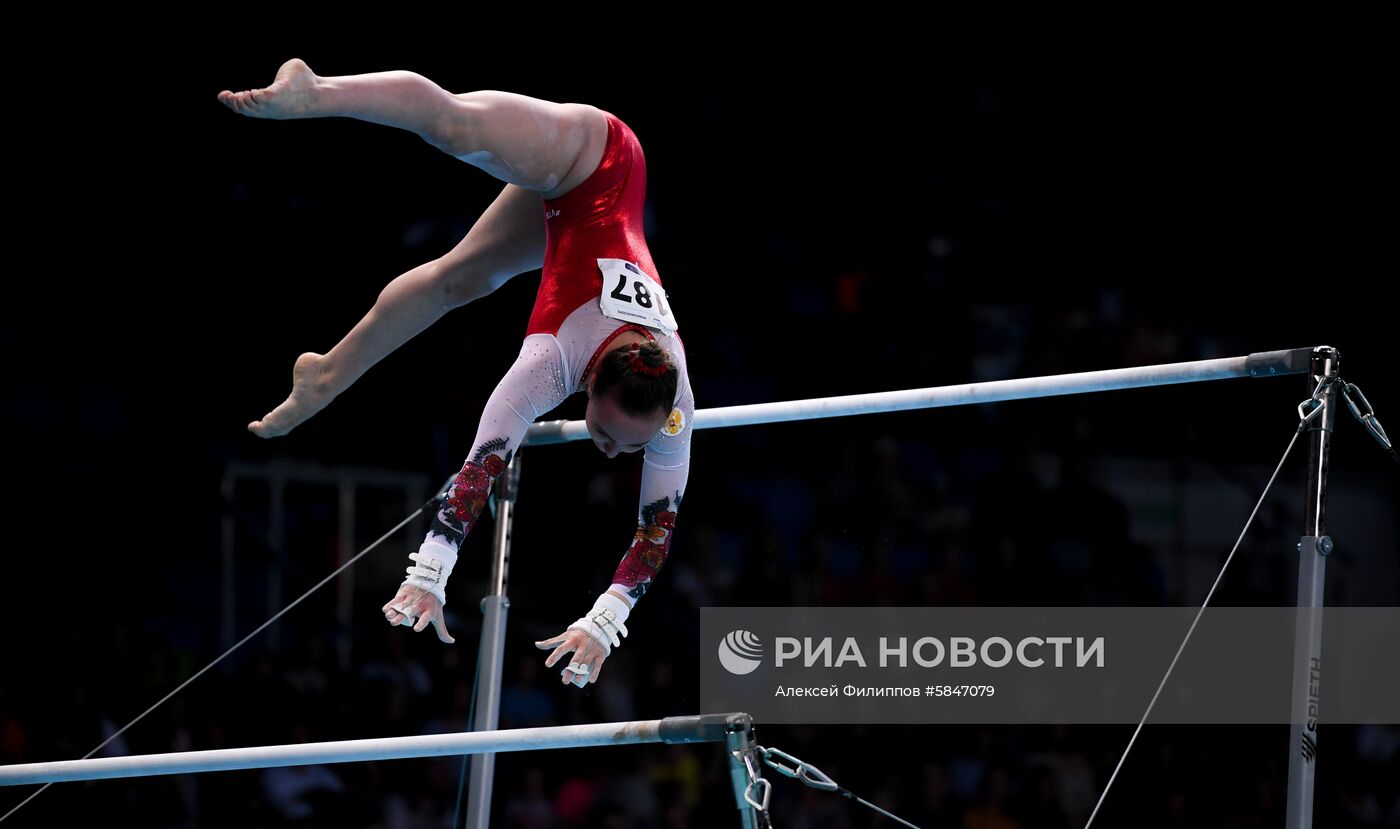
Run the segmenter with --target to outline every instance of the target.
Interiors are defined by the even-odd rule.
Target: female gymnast
[[[608,456],[645,449],[637,527],[608,588],[585,615],[554,638],[536,641],[550,667],[572,652],[561,681],[580,687],[597,679],[602,663],[627,632],[624,622],[665,561],[688,475],[693,401],[681,340],[642,232],[646,169],[642,148],[630,128],[613,114],[586,104],[550,102],[500,90],[451,94],[421,75],[404,70],[322,78],[300,59],[284,62],[270,86],[217,96],[232,111],[251,117],[278,119],[342,116],[413,131],[429,144],[506,182],[500,194],[454,249],[397,277],[386,286],[367,315],[327,354],[302,353],[294,363],[292,392],[284,402],[247,428],[263,438],[284,435],[322,409],[378,361],[448,312],[483,297],[517,274],[543,268],[541,283],[519,354],[486,403],[472,449],[444,499],[394,598],[382,607],[387,622],[423,631],[430,622],[442,642],[452,643],[443,618],[444,588],[460,547],[485,505],[493,481],[506,467],[532,422],[578,390],[588,395],[585,419],[591,439]]]

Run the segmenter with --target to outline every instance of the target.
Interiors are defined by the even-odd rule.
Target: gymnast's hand
[[[545,662],[546,667],[552,667],[570,652],[577,652],[562,672],[562,682],[580,687],[586,684],[596,682],[603,662],[609,654],[589,633],[578,629],[567,629],[556,637],[535,642],[536,647],[542,650],[554,649]]]
[[[384,605],[382,609],[388,622],[392,625],[412,626],[415,632],[422,632],[431,622],[441,642],[452,644],[456,640],[448,633],[443,612],[443,607],[437,597],[419,587],[409,584],[403,584],[394,598]]]
[[[249,423],[247,428],[259,437],[270,438],[284,435],[325,407],[338,393],[331,381],[324,356],[313,352],[300,354],[294,365],[292,391],[285,401],[259,420]]]
[[[593,608],[559,635],[547,640],[536,641],[536,647],[545,650],[554,649],[546,661],[546,667],[552,667],[570,652],[577,652],[561,673],[564,683],[581,687],[596,680],[603,662],[628,633],[624,623],[630,612],[631,605],[624,596],[610,589],[598,597]]]

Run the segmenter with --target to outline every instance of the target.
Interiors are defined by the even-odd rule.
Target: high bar
[[[703,409],[695,413],[693,429],[704,429],[975,404],[1237,378],[1301,374],[1308,371],[1312,347],[1256,353],[1247,356],[936,387]],[[585,422],[557,420],[532,424],[523,443],[530,445],[544,445],[588,439]]]
[[[670,717],[660,720],[623,722],[340,741],[114,757],[0,766],[0,786],[332,763],[362,761],[665,742],[669,743],[724,742],[729,731],[752,726],[750,716],[740,713]]]

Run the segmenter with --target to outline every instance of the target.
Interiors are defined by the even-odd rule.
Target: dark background
[[[291,436],[263,442],[243,428],[284,398],[296,354],[330,349],[394,276],[449,249],[501,187],[408,134],[352,121],[265,122],[240,118],[215,101],[219,89],[266,85],[283,59],[299,55],[323,75],[411,68],[453,90],[496,89],[604,107],[632,126],[648,154],[648,242],[682,325],[698,406],[707,407],[1210,358],[1328,343],[1392,429],[1400,433],[1393,304],[1394,93],[1361,25],[1276,38],[1261,33],[1021,47],[984,30],[989,47],[960,50],[956,30],[925,38],[897,24],[800,41],[788,34],[607,38],[557,25],[529,43],[495,24],[446,36],[276,37],[266,12],[222,23],[230,32],[157,38],[113,30],[55,44],[16,75],[9,119],[12,258],[3,313],[8,552],[1,576],[8,613],[0,694],[0,755],[5,763],[77,758],[221,652],[220,521],[234,516],[238,635],[269,617],[268,572],[279,573],[288,601],[335,567],[335,490],[291,487],[282,555],[267,541],[267,489],[247,484],[227,503],[219,487],[228,463],[290,459],[419,474],[431,486],[460,467],[485,399],[516,353],[539,277],[525,274],[411,341]],[[605,586],[631,535],[639,457],[608,461],[587,444],[528,451],[515,535],[502,728],[696,713],[698,607],[709,605],[1198,605],[1290,436],[1305,381],[1288,377],[699,433],[673,552],[596,686],[563,689],[529,642],[562,630]],[[129,753],[410,734],[465,726],[490,532],[472,535],[448,591],[454,647],[384,625],[379,615],[424,527],[415,525],[352,569],[353,620],[341,626],[330,586],[123,736]],[[760,727],[760,740],[812,762],[846,787],[922,826],[1080,826],[1131,733],[1131,727]],[[457,763],[412,760],[328,766],[334,778],[251,772],[54,786],[12,822],[52,826],[117,815],[155,826],[440,826],[454,807]],[[499,756],[494,804],[499,825],[731,826],[732,800],[718,748],[662,746]],[[1281,824],[1288,729],[1147,726],[1095,826],[1252,826]],[[1346,415],[1337,428],[1329,526],[1341,545],[1328,574],[1329,603],[1395,605],[1397,469]],[[1400,826],[1396,726],[1322,727],[1317,825]],[[1296,452],[1214,603],[1291,605],[1304,483]],[[776,779],[774,819],[799,826],[891,826],[846,800]],[[356,513],[356,550],[403,518],[403,495],[368,492]],[[753,274],[767,313],[736,315],[718,290],[737,261]],[[275,792],[302,784],[314,816],[304,819]],[[0,809],[29,792],[4,791]]]

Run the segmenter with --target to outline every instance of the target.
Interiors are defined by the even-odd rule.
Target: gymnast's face
[[[610,458],[616,457],[619,453],[631,453],[642,449],[666,423],[668,412],[661,409],[649,416],[636,416],[625,411],[617,404],[613,394],[593,395],[593,381],[590,377],[588,402],[585,415],[585,420],[590,436],[598,449]]]

